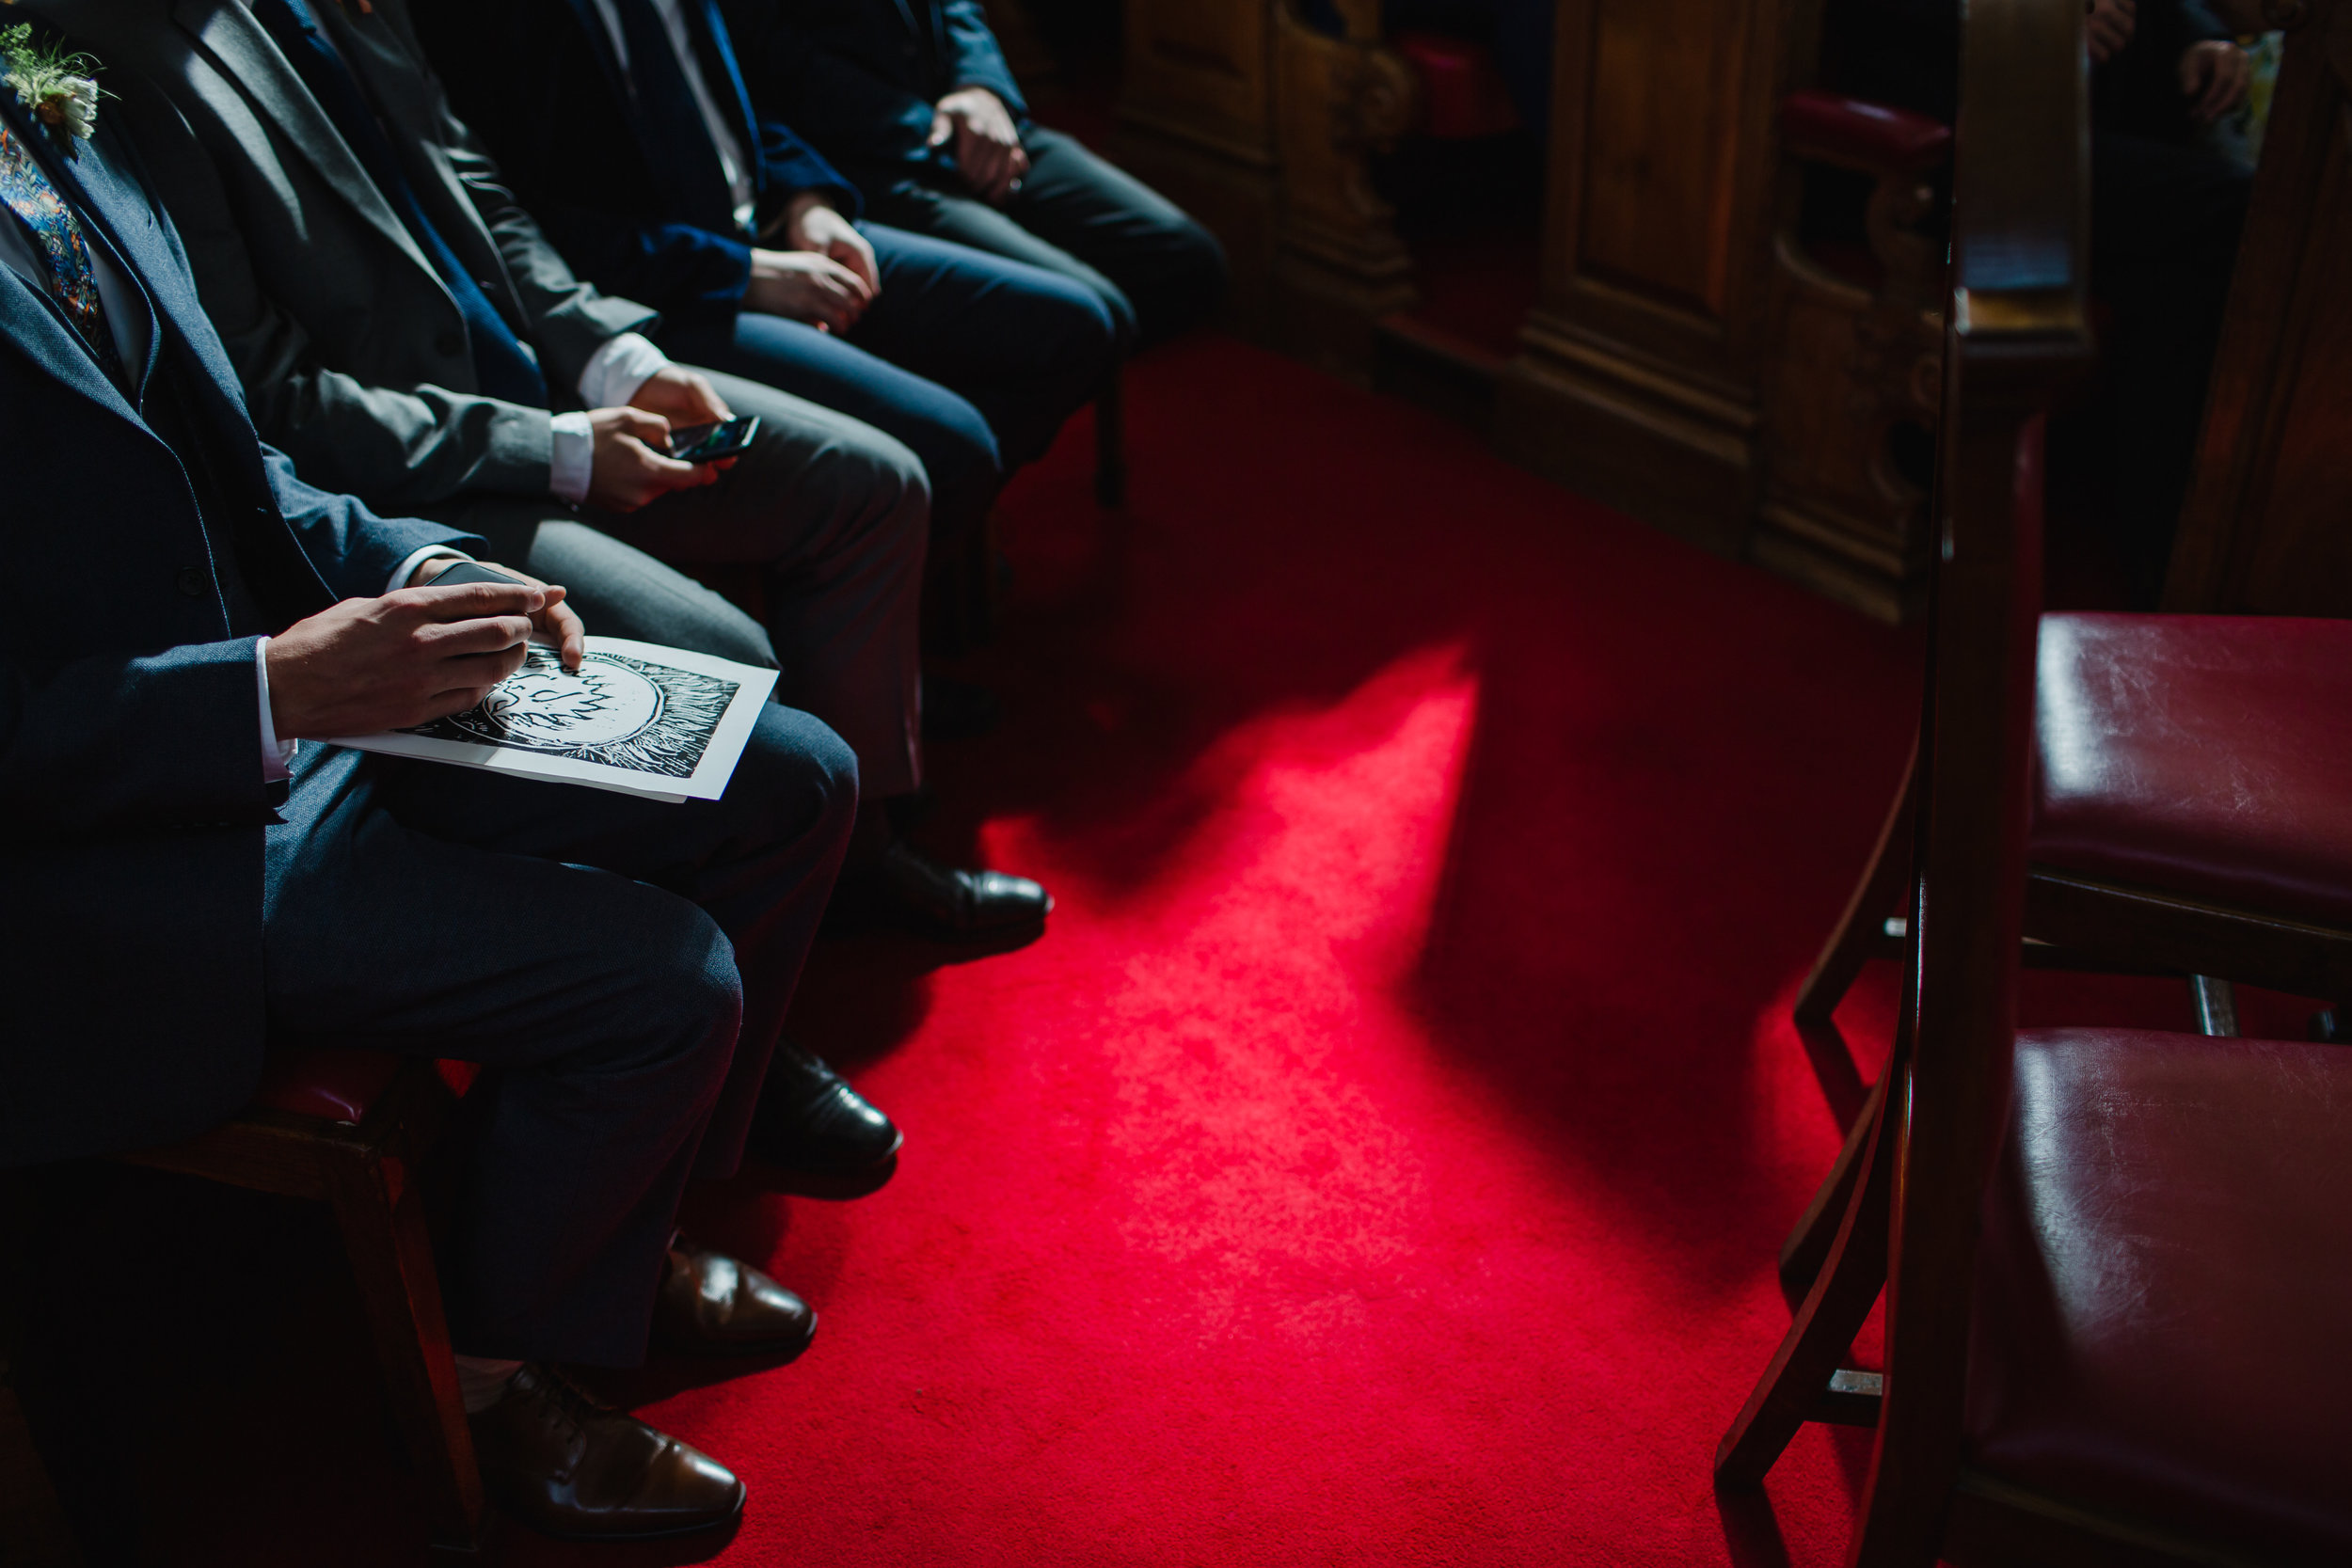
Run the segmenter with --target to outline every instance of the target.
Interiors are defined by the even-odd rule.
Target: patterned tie
[[[72,211],[42,169],[5,123],[0,121],[0,198],[29,231],[37,250],[47,262],[47,287],[102,368],[119,387],[129,383],[106,320],[86,238]]]

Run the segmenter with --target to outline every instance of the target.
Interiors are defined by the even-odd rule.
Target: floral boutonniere
[[[29,23],[0,29],[0,61],[7,69],[0,78],[33,116],[59,138],[69,157],[78,156],[78,142],[92,135],[101,90],[93,78],[99,63],[88,55],[64,52],[54,44],[35,45]]]

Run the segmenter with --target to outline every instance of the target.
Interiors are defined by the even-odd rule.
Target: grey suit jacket
[[[95,52],[147,166],[183,238],[204,308],[226,341],[262,437],[291,454],[305,479],[394,509],[427,505],[469,489],[547,496],[550,470],[550,413],[479,395],[461,314],[440,278],[270,36],[238,0],[39,0],[31,6]],[[373,92],[427,216],[510,324],[538,354],[553,398],[568,399],[587,360],[605,341],[655,321],[649,309],[603,295],[576,278],[507,190],[488,155],[452,113],[417,41],[403,0],[373,0],[373,14],[317,0],[311,9]]]

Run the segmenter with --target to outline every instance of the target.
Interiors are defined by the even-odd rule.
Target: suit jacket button
[[[462,354],[465,346],[462,336],[455,332],[445,332],[436,338],[435,346],[437,352],[446,357],[456,357]]]
[[[206,584],[206,574],[200,569],[193,566],[182,570],[176,577],[176,585],[180,593],[191,598],[199,597],[204,594]]]

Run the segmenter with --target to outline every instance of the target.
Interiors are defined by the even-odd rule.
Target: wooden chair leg
[[[1833,1398],[1833,1381],[1885,1282],[1894,1141],[1886,1135],[1886,1097],[1881,1094],[1876,1114],[1867,1119],[1859,1180],[1855,1180],[1828,1258],[1769,1366],[1721,1442],[1715,1457],[1714,1475],[1720,1488],[1757,1486],[1802,1425],[1821,1416]],[[1899,1069],[1890,1066],[1886,1078],[1893,1079]]]
[[[356,1152],[334,1172],[333,1207],[368,1315],[393,1416],[418,1471],[436,1545],[471,1551],[479,1545],[484,1521],[484,1494],[458,1384],[421,1200],[405,1163],[396,1157],[371,1158]]]
[[[1826,1025],[1867,960],[1886,951],[1885,921],[1898,910],[1910,869],[1912,827],[1916,806],[1917,743],[1915,737],[1901,785],[1883,823],[1871,860],[1840,921],[1798,993],[1793,1014],[1800,1024]]]
[[[2240,1033],[2233,987],[2226,978],[2192,974],[2189,982],[2201,1034],[2215,1037],[2236,1037]]]
[[[1793,1306],[1799,1305],[1823,1271],[1850,1206],[1858,1174],[1866,1167],[1891,1072],[1883,1073],[1851,1126],[1839,1155],[1781,1249],[1777,1269],[1784,1294]]]
[[[1126,489],[1123,405],[1123,371],[1116,368],[1095,402],[1096,470],[1095,488],[1098,504],[1107,509],[1123,506]]]

